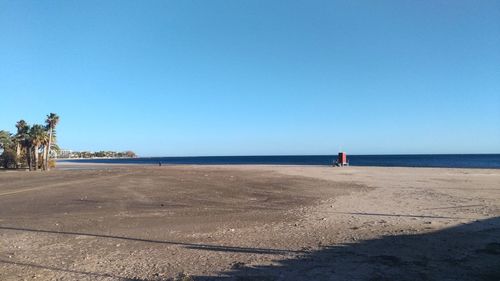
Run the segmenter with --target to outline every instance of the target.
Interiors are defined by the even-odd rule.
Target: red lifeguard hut
[[[347,156],[345,152],[339,152],[338,155],[338,157],[335,163],[334,162],[335,166],[341,167],[344,166],[348,166],[349,164],[348,159],[347,161]]]

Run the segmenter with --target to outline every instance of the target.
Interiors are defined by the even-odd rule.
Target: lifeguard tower
[[[346,153],[344,152],[339,152],[338,155],[338,157],[334,164],[334,166],[341,167],[345,166],[349,166],[349,162],[348,162]]]

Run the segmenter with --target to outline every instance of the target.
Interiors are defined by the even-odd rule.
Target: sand
[[[173,280],[180,272],[197,280],[500,280],[500,170],[350,167],[339,168],[303,166],[123,166],[66,164],[63,169],[46,173],[32,172],[0,172],[0,280]]]

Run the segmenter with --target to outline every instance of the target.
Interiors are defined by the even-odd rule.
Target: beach
[[[391,167],[346,167],[265,165],[117,165],[80,164],[67,163],[48,173],[0,172],[0,280],[182,280],[178,276],[184,275],[196,280],[452,280],[500,280],[500,169],[403,168]]]

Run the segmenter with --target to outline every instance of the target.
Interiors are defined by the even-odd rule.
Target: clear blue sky
[[[353,154],[420,153],[500,153],[500,0],[444,1],[275,1],[263,0],[215,1],[121,1],[0,1],[0,128],[15,131],[15,121],[23,118],[30,122],[43,122],[46,113],[55,112],[62,116],[58,130],[60,147],[77,150],[120,150],[131,149],[144,156],[302,154],[332,154],[341,149]]]

